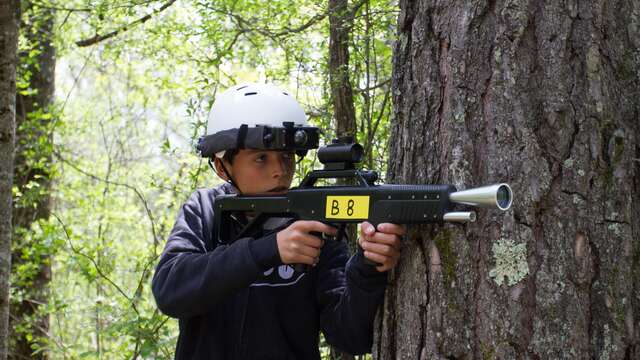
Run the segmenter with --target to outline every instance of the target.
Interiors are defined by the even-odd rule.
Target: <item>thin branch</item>
[[[228,16],[233,20],[237,27],[241,29],[240,33],[243,34],[249,32],[255,32],[269,38],[275,40],[278,38],[284,37],[288,35],[302,32],[326,18],[329,12],[327,11],[314,15],[306,22],[294,28],[288,26],[277,29],[250,26],[256,21],[252,20],[248,20],[241,16],[229,10],[209,7],[209,9],[216,13]]]
[[[73,12],[88,12],[90,13],[95,11],[95,8],[85,7],[71,8],[73,7],[56,6],[52,4],[44,2],[31,0],[31,3],[41,8],[60,11]],[[136,6],[147,5],[150,3],[157,1],[155,0],[148,0],[137,3],[132,3],[120,5],[115,5],[107,7],[108,10],[126,8],[131,8]]]
[[[149,20],[154,16],[163,11],[172,5],[177,0],[170,0],[165,3],[159,8],[155,10],[151,13],[144,16],[124,26],[109,33],[102,35],[98,34],[90,38],[82,40],[76,42],[76,45],[80,47],[84,47],[93,45],[105,40],[116,36],[122,32],[129,30],[131,28],[144,23]]]
[[[154,243],[158,243],[159,239],[157,234],[155,221],[152,214],[146,199],[139,190],[135,187],[131,185],[110,180],[99,177],[84,170],[67,160],[57,151],[54,151],[54,155],[61,161],[80,173],[93,179],[99,181],[109,184],[124,187],[133,191],[142,203],[148,218],[151,224],[151,229],[154,241]]]
[[[78,249],[74,246],[70,237],[69,232],[64,222],[54,213],[51,215],[55,217],[62,227],[66,237],[68,243],[72,251],[77,254],[85,258],[91,262],[99,276],[101,277],[114,287],[117,291],[131,303],[132,308],[138,316],[140,315],[137,309],[135,304],[132,300],[124,291],[121,287],[112,280],[105,274],[103,273],[101,269],[92,257],[86,254]]]
[[[94,10],[91,8],[72,8],[68,7],[58,6],[37,1],[31,1],[32,4],[40,8],[59,11],[76,12],[91,12]]]
[[[373,146],[373,140],[377,131],[379,124],[383,117],[387,103],[389,99],[391,90],[389,88],[385,93],[381,107],[380,112],[378,115],[377,119],[375,120],[373,128],[369,135],[369,138],[367,139],[367,143],[365,148],[368,149],[372,146]]]
[[[74,90],[76,87],[81,76],[88,64],[90,58],[93,54],[93,49],[88,56],[85,59],[84,63],[81,68],[77,75],[74,79],[72,86],[69,90],[65,97],[65,99],[61,107],[60,112],[62,114],[70,98],[71,94]]]
[[[134,355],[131,360],[133,360],[137,359],[141,354],[140,341],[140,337],[139,335],[136,339],[136,343],[134,351]],[[170,318],[169,317],[165,317],[157,326],[153,327],[151,331],[153,334],[157,334],[157,333],[164,325]],[[156,308],[152,317],[156,316],[158,312]]]
[[[318,14],[314,16],[307,22],[295,28],[292,28],[286,27],[278,33],[275,34],[276,38],[287,34],[298,33],[303,31],[307,29],[316,23],[323,20],[328,14],[327,12],[323,12],[325,13]]]
[[[384,86],[390,83],[391,82],[391,78],[389,78],[385,80],[374,85],[370,87],[362,88],[356,88],[353,90],[357,93],[369,92],[370,91]]]
[[[50,329],[46,329],[34,322],[30,322],[28,325],[34,327],[42,333],[44,334],[47,340],[51,340],[58,348],[62,350],[66,358],[67,348],[63,343],[56,339],[50,331]],[[27,357],[16,352],[15,352],[10,355],[23,359],[32,359],[31,357]],[[15,315],[10,313],[9,316],[14,322],[18,322],[22,320]]]
[[[366,3],[367,3],[368,0],[362,0],[352,6],[350,10],[349,8],[349,13],[347,14],[347,18],[349,21],[353,21],[354,18],[359,9]]]

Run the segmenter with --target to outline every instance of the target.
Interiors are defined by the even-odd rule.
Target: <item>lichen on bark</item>
[[[508,286],[512,286],[524,279],[529,273],[529,269],[526,256],[527,252],[526,243],[515,243],[512,239],[502,238],[493,244],[492,249],[495,266],[489,273],[489,275],[499,287],[505,282]]]

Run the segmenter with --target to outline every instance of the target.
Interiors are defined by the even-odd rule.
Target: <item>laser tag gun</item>
[[[236,238],[244,237],[250,234],[268,218],[279,217],[303,220],[315,220],[337,226],[344,232],[344,224],[368,221],[374,225],[385,222],[401,224],[418,224],[452,222],[473,222],[476,218],[476,212],[457,208],[461,206],[469,206],[507,211],[512,203],[513,194],[509,185],[504,183],[459,191],[452,185],[375,185],[378,175],[375,171],[358,170],[355,165],[363,158],[363,147],[351,140],[343,138],[319,149],[317,153],[318,158],[324,165],[324,169],[311,171],[302,181],[298,187],[292,188],[284,195],[274,196],[262,196],[226,195],[215,197],[214,237],[220,243],[222,239],[235,240],[227,238],[232,222],[232,217],[238,213],[252,214],[253,218],[241,231]],[[302,147],[308,145],[307,140],[312,138],[317,147],[317,136],[309,136],[302,134],[294,128],[283,142]],[[357,185],[314,186],[318,179],[352,179]]]

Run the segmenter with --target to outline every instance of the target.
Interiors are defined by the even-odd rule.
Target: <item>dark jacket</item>
[[[326,241],[322,249],[318,265],[305,272],[297,272],[290,266],[282,264],[278,253],[275,232],[255,238],[241,238],[229,244],[218,244],[212,239],[213,203],[216,195],[233,192],[233,188],[226,184],[216,188],[196,191],[183,206],[165,247],[153,278],[152,288],[158,307],[163,313],[179,319],[180,332],[176,352],[176,359],[319,359],[319,331],[322,330],[327,342],[348,353],[357,354],[369,352],[371,347],[373,322],[376,310],[382,302],[387,276],[364,263],[361,251],[349,258],[345,241]]]

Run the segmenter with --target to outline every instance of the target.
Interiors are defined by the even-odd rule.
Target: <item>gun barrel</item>
[[[451,201],[457,203],[487,208],[497,208],[504,211],[508,210],[511,206],[513,199],[513,194],[511,189],[508,184],[503,183],[483,187],[475,188],[454,192],[449,195]]]
[[[455,222],[475,222],[476,218],[476,216],[475,212],[449,212],[444,214],[443,219],[444,221]]]

